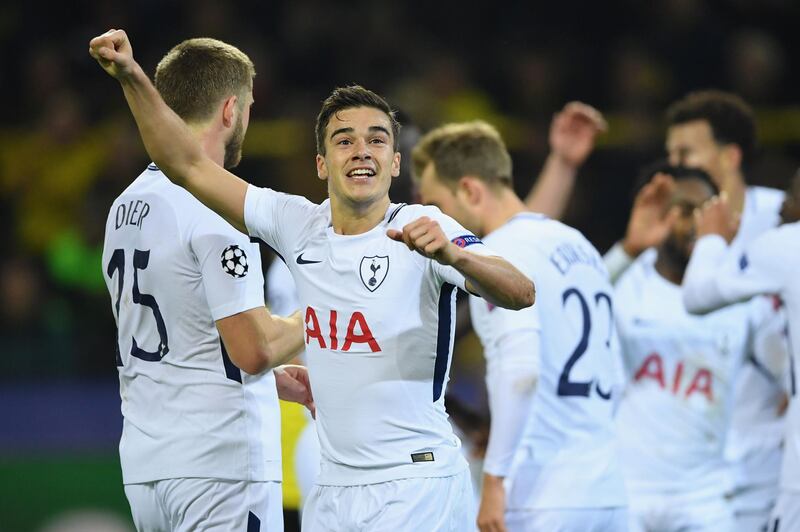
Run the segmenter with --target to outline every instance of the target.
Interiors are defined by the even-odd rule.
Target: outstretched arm
[[[798,267],[794,235],[785,233],[785,228],[772,229],[762,234],[748,245],[744,254],[739,258],[739,270],[723,267],[729,259],[728,245],[736,234],[738,222],[731,211],[726,198],[722,196],[713,198],[702,208],[696,211],[697,240],[683,280],[682,291],[684,304],[689,312],[702,314],[762,294],[779,294],[795,275]]]
[[[147,152],[159,168],[175,183],[185,188],[207,206],[218,213],[240,231],[246,232],[244,220],[244,206],[247,183],[224,169],[207,156],[187,125],[165,103],[145,73],[134,59],[131,45],[125,32],[121,30],[110,30],[104,34],[91,40],[89,51],[105,71],[120,82],[126,99],[137,124]]]
[[[453,267],[466,278],[466,288],[471,292],[479,295],[491,303],[501,307],[516,310],[531,306],[535,299],[535,290],[533,282],[502,257],[478,255],[456,245],[447,238],[438,222],[424,216],[404,226],[402,231],[389,229],[386,235],[394,240],[405,243],[411,250],[419,253],[444,265]]]
[[[542,213],[554,219],[561,219],[573,190],[576,176],[579,169],[594,148],[596,135],[607,130],[607,125],[601,113],[593,107],[580,102],[570,102],[554,116],[549,133],[550,153],[537,180],[525,201],[529,209]]]

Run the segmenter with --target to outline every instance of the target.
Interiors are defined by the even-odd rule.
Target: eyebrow
[[[354,132],[354,129],[351,127],[347,127],[341,128],[335,130],[331,133],[330,138],[332,138],[339,134],[344,133],[350,134]],[[381,126],[370,126],[369,129],[370,132],[384,132],[387,136],[391,136],[390,132],[385,127]]]

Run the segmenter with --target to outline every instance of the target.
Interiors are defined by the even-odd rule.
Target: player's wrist
[[[698,227],[697,234],[697,239],[704,237],[704,236],[715,235],[724,237],[723,231],[719,228],[707,226],[705,227]]]
[[[462,266],[466,258],[466,256],[463,249],[449,241],[443,248],[436,259],[442,265],[455,267],[457,269]]]
[[[626,237],[621,242],[622,249],[629,258],[633,259],[639,256],[644,250],[644,248],[633,241],[630,238]]]
[[[583,160],[579,160],[559,150],[552,149],[550,154],[548,157],[548,163],[565,173],[577,173],[578,168],[582,165]]]
[[[149,79],[139,64],[131,57],[130,63],[124,66],[120,66],[115,77],[121,84],[133,87],[138,85]]]
[[[484,471],[483,476],[483,485],[494,488],[499,487],[503,488],[504,477],[492,474]]]

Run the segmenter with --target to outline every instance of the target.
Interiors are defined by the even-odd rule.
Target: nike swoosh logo
[[[301,265],[308,264],[313,264],[320,263],[323,261],[315,260],[309,260],[303,259],[303,253],[299,254],[296,259],[297,264]]]

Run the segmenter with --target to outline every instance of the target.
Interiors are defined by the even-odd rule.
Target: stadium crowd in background
[[[247,145],[246,171],[259,183],[320,199],[325,190],[310,180],[291,178],[312,171],[306,160],[314,139],[302,128],[331,87],[357,81],[384,93],[403,113],[406,132],[424,131],[448,121],[482,118],[501,130],[518,167],[518,192],[525,193],[545,159],[550,116],[567,101],[580,98],[603,110],[611,125],[567,208],[566,220],[584,231],[602,251],[608,248],[624,226],[626,209],[605,209],[627,196],[639,166],[661,153],[664,107],[690,90],[708,87],[725,88],[743,96],[759,113],[764,149],[752,170],[752,181],[782,188],[792,169],[792,156],[798,142],[792,106],[791,30],[782,17],[792,8],[742,1],[721,14],[701,2],[689,1],[629,7],[585,6],[585,16],[567,28],[545,22],[564,18],[568,8],[557,5],[531,6],[513,5],[490,17],[478,10],[460,9],[458,23],[447,23],[447,7],[426,5],[426,17],[417,18],[414,3],[391,5],[362,4],[317,17],[322,2],[286,3],[263,14],[255,1],[222,7],[212,2],[175,3],[165,6],[149,3],[96,11],[86,6],[55,6],[44,18],[29,4],[8,5],[8,20],[35,21],[45,36],[18,55],[3,46],[4,75],[19,82],[2,84],[3,95],[16,104],[0,110],[0,200],[5,241],[14,243],[2,259],[5,278],[22,259],[44,296],[41,310],[48,316],[25,318],[52,336],[64,331],[74,344],[84,346],[78,359],[56,361],[43,347],[28,361],[3,362],[2,376],[23,375],[35,368],[41,375],[108,375],[103,348],[114,340],[108,326],[101,276],[92,265],[99,258],[102,222],[109,200],[122,190],[126,177],[147,161],[119,101],[109,114],[102,85],[78,52],[94,27],[123,26],[144,39],[139,59],[151,73],[162,52],[183,38],[204,34],[237,43],[260,67],[253,91],[257,105]],[[362,50],[356,62],[342,49],[325,44],[335,39],[337,23],[356,14],[365,22],[364,31],[390,44]],[[623,16],[631,24],[608,35],[605,26],[588,22]],[[0,40],[10,42],[21,37],[24,23],[4,27]],[[465,42],[458,35],[488,32],[495,37]],[[408,174],[396,188],[410,194]],[[59,23],[64,19],[82,22],[65,29]]]
[[[789,54],[794,38],[787,20],[797,8],[781,3],[738,2],[721,14],[703,3],[690,0],[624,11],[633,24],[610,35],[603,26],[580,21],[567,29],[544,21],[564,19],[564,6],[513,7],[495,15],[464,10],[455,25],[444,6],[427,6],[422,20],[412,6],[399,5],[358,5],[365,34],[385,44],[360,50],[357,62],[346,47],[337,46],[337,27],[355,14],[343,8],[323,20],[321,2],[288,3],[264,15],[254,1],[224,8],[212,2],[160,5],[145,3],[132,7],[84,14],[84,24],[56,33],[60,6],[40,23],[52,33],[19,55],[3,50],[4,72],[20,83],[3,85],[2,93],[20,104],[1,109],[0,152],[0,216],[9,250],[0,260],[0,335],[7,354],[0,363],[0,380],[114,378],[112,347],[117,338],[100,267],[103,222],[110,203],[148,161],[120,97],[109,98],[107,83],[84,58],[85,41],[99,28],[123,26],[136,36],[140,63],[151,73],[163,52],[185,37],[208,35],[231,41],[252,56],[257,68],[254,110],[240,173],[255,183],[321,200],[326,190],[313,176],[314,140],[307,127],[331,87],[355,81],[377,89],[400,109],[404,127],[399,140],[405,163],[390,192],[394,201],[412,201],[410,150],[422,134],[446,122],[482,119],[494,124],[503,135],[514,161],[515,191],[524,198],[542,167],[553,166],[551,116],[569,100],[584,100],[603,110],[609,126],[576,179],[574,171],[561,206],[551,214],[580,229],[599,250],[607,250],[624,231],[639,166],[665,154],[666,107],[692,90],[717,86],[743,97],[756,111],[760,141],[748,166],[747,183],[784,189],[800,160],[800,121],[794,107],[795,58]],[[775,496],[776,463],[767,456],[780,443],[780,428],[762,426],[748,434],[746,423],[733,436],[749,436],[749,446],[728,449],[740,458],[763,443],[764,463],[743,463],[740,482],[755,469],[772,471],[750,487],[743,481],[735,495],[753,496],[735,511],[760,519]],[[487,410],[479,351],[467,340],[456,351],[451,389],[455,397],[485,417]],[[660,200],[656,186],[664,180],[658,178],[635,197],[638,204]],[[782,395],[767,390],[759,406],[781,412]],[[592,7],[585,15],[599,20],[623,15],[614,8]],[[14,20],[33,20],[32,6],[6,7]],[[0,41],[10,41],[21,34],[11,26],[0,31]],[[464,42],[461,35],[488,31],[494,37]]]

